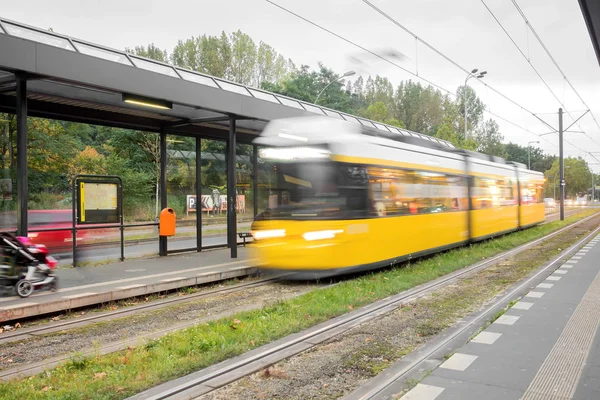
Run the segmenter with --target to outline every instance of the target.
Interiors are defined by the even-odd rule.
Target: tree
[[[245,85],[249,85],[253,83],[253,77],[255,76],[255,72],[257,53],[256,46],[253,40],[246,34],[239,30],[231,35],[231,79],[237,82]]]
[[[437,130],[435,136],[440,139],[445,140],[453,144],[454,146],[459,147],[460,143],[459,142],[459,138],[455,131],[455,127],[453,125],[450,121],[446,121],[437,127]]]
[[[92,147],[88,145],[76,156],[73,164],[69,172],[69,175],[74,176],[78,174],[89,174],[93,175],[97,174],[99,175],[106,174],[106,162],[105,157]]]
[[[258,48],[257,57],[257,62],[256,75],[254,85],[257,87],[261,87],[263,82],[281,82],[286,75],[286,65],[284,57],[276,52],[271,46],[261,41]]]
[[[485,106],[481,100],[478,97],[474,89],[468,86],[460,86],[457,91],[457,101],[460,114],[463,117],[462,122],[462,130],[464,133],[465,120],[464,122],[465,109],[465,105],[467,109],[467,130],[470,131],[474,130],[481,122],[483,118],[483,111],[485,110]]]
[[[587,163],[582,157],[574,158],[570,157],[564,159],[565,195],[572,198],[581,193],[586,193],[591,186],[591,172]],[[545,172],[547,178],[546,193],[545,197],[553,197],[554,189],[554,181],[556,184],[556,192],[558,196],[560,186],[559,167],[559,161],[557,158],[553,163],[551,168]]]
[[[477,151],[487,154],[505,158],[507,157],[507,152],[504,144],[503,143],[503,136],[499,130],[499,126],[496,121],[489,119],[483,125],[476,134],[475,140],[478,144]]]
[[[135,46],[134,50],[126,48],[125,51],[132,54],[139,56],[148,58],[156,60],[161,62],[168,63],[169,59],[168,54],[166,50],[162,50],[151,43],[147,47],[143,46]]]
[[[191,38],[184,40],[179,40],[172,53],[171,60],[174,65],[187,69],[202,72],[200,57],[200,50],[198,47],[198,40],[195,38]]]
[[[419,83],[410,80],[405,82],[401,82],[397,89],[394,97],[393,110],[393,116],[398,119],[404,121],[408,129],[421,133],[436,134],[436,127],[444,122],[444,98],[440,92],[430,87],[425,88]]]
[[[373,120],[383,122],[387,119],[389,114],[388,109],[383,102],[380,101],[370,105],[366,110],[363,115],[367,118]]]
[[[531,161],[531,169],[536,171],[543,172],[551,168],[552,164],[557,157],[545,154],[540,148],[533,147],[529,150],[527,147],[512,143],[505,144],[507,155],[507,160],[521,163],[528,166],[529,157]]]

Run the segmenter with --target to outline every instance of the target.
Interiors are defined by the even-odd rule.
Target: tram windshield
[[[264,219],[319,219],[362,218],[366,214],[368,198],[368,177],[366,169],[362,166],[356,166],[328,161],[322,162],[305,162],[279,163],[274,166],[276,182],[271,188],[269,199],[269,208],[260,217]]]

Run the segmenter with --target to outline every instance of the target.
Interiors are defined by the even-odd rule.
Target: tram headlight
[[[260,240],[274,238],[285,237],[286,233],[287,232],[283,229],[279,229],[275,230],[262,230],[252,231],[250,232],[255,240]]]
[[[302,235],[305,240],[310,241],[328,239],[333,239],[337,233],[343,233],[343,230],[321,230],[323,231],[319,231],[307,232]]]

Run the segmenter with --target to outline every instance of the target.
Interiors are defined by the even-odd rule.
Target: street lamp
[[[480,79],[484,77],[487,73],[487,71],[479,72],[481,73],[477,74],[478,70],[479,69],[473,69],[467,76],[465,80],[465,83],[463,91],[463,98],[465,111],[464,122],[465,128],[464,126],[465,136],[465,142],[468,138],[467,125],[468,125],[467,120],[467,108],[466,89],[468,80],[472,78]]]
[[[530,145],[534,143],[537,144],[541,143],[538,141],[531,141],[529,142],[528,143],[528,169],[531,169],[530,162],[530,153],[531,147]]]
[[[330,81],[325,87],[325,88],[320,91],[317,96],[314,103],[316,105],[320,96],[329,86],[335,82],[336,82],[345,77],[355,75],[355,71],[349,71],[345,73],[340,77],[336,78]]]

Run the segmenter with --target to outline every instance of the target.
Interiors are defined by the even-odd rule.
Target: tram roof
[[[23,74],[28,80],[28,99],[29,115],[150,131],[165,129],[168,133],[220,138],[226,138],[231,116],[236,118],[236,130],[241,139],[250,140],[260,133],[268,121],[280,118],[321,115],[350,122],[381,133],[417,138],[448,148],[454,147],[449,142],[426,135],[384,124],[240,84],[110,48],[9,20],[0,17],[0,46],[2,53],[0,60],[0,111],[13,112],[15,108],[15,74]],[[144,103],[164,107],[160,109],[126,103],[141,98]]]

